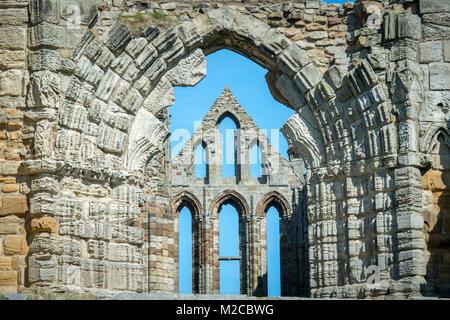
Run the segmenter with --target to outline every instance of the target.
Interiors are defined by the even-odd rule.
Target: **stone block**
[[[424,0],[423,0],[419,0],[420,6],[420,12],[421,14],[430,13],[435,13],[450,12],[450,3],[447,1]]]
[[[424,223],[423,216],[419,214],[415,214],[411,213],[410,215],[401,216],[397,217],[397,226],[398,230],[408,230],[412,229],[421,230],[423,229]]]
[[[28,206],[26,196],[4,196],[2,200],[2,206],[0,210],[0,216],[5,216],[14,214],[20,217],[24,217],[26,212],[28,211]]]
[[[4,253],[6,256],[17,255],[26,255],[28,252],[28,246],[25,235],[9,235],[4,238],[3,246],[4,248]]]
[[[17,271],[0,271],[0,287],[9,286],[17,286],[18,282],[18,275]]]
[[[199,45],[203,40],[198,31],[195,25],[191,22],[185,22],[177,26],[177,33],[184,45],[186,49],[190,49],[191,48]]]
[[[145,72],[145,76],[152,82],[159,78],[163,72],[167,69],[167,65],[164,60],[163,58],[158,58]]]
[[[307,65],[309,62],[309,58],[301,48],[297,44],[293,43],[283,52],[278,59],[278,63],[285,72],[291,77],[292,77],[300,71],[300,69]]]
[[[30,21],[33,25],[44,21],[51,23],[55,23],[55,24],[59,22],[59,3],[52,0],[36,0],[34,1],[30,1],[29,7]]]
[[[101,80],[97,90],[96,95],[99,99],[104,100],[106,103],[110,97],[120,78],[116,73],[111,70],[108,70]]]
[[[207,19],[203,20],[204,19],[199,19],[193,23],[197,25],[198,30],[202,33],[207,33],[209,29],[222,30],[220,29],[226,30],[230,30],[233,26],[235,19],[239,19],[243,17],[249,17],[248,15],[240,14],[238,15],[236,10],[233,8],[225,7],[220,9],[212,10],[208,11],[207,15]]]
[[[0,26],[0,49],[17,50],[25,50],[26,46],[26,29],[22,27],[14,26]]]
[[[21,26],[27,25],[28,21],[28,16],[27,9],[25,8],[9,8],[6,10],[0,10],[0,25]]]
[[[447,40],[443,42],[443,51],[444,61],[446,62],[450,62],[450,40]]]
[[[450,90],[450,63],[443,63],[437,62],[435,63],[429,63],[430,90]]]
[[[38,256],[32,255],[29,259],[29,279],[30,283],[33,283],[41,281],[47,281],[51,282],[55,280],[56,276],[56,266],[57,262],[55,257],[47,255],[42,256]]]
[[[384,16],[384,36],[385,40],[392,40],[404,38],[409,38],[417,40],[421,37],[421,20],[419,16],[409,13],[400,13],[398,14],[389,14]]]
[[[114,59],[114,55],[106,48],[104,46],[101,50],[100,54],[97,59],[96,64],[100,67],[105,70]]]
[[[174,67],[167,71],[166,76],[173,86],[195,86],[199,82],[206,76],[206,72],[207,62],[202,50],[201,49],[197,49],[180,60]]]
[[[17,175],[18,173],[18,169],[21,164],[21,162],[15,161],[3,161],[2,166],[2,172],[4,176],[11,175]]]
[[[105,125],[99,127],[99,131],[98,142],[98,146],[105,151],[115,153],[121,153],[123,152],[127,135],[124,133],[118,130]]]
[[[43,70],[58,71],[60,68],[60,55],[58,51],[54,50],[45,49],[41,49],[41,50],[29,53],[28,60],[29,66],[32,71],[39,71]]]
[[[157,28],[153,26],[152,26],[148,28],[143,32],[143,36],[150,42],[154,40],[160,34],[160,30]]]
[[[298,89],[292,80],[286,75],[282,75],[276,82],[276,87],[279,91],[289,102],[291,106],[294,110],[298,110],[306,104],[304,97],[300,93]]]
[[[45,22],[40,24],[29,29],[29,37],[30,41],[29,44],[30,48],[34,48],[42,46],[54,48],[59,48],[64,46],[64,28]]]
[[[126,26],[117,21],[111,26],[106,35],[106,45],[114,52],[118,53],[124,49],[132,39],[132,35]]]
[[[147,42],[146,38],[136,38],[131,40],[125,49],[126,52],[134,59],[141,53],[148,44],[148,40]]]
[[[47,71],[34,72],[31,78],[28,95],[29,105],[31,107],[43,107],[58,108],[59,104],[58,104],[60,88],[60,79],[57,74],[46,70]]]
[[[0,272],[3,271],[11,271],[12,265],[12,258],[10,257],[0,256]]]
[[[172,11],[176,9],[177,6],[175,2],[170,2],[168,3],[162,3],[160,6],[161,9],[164,10]]]
[[[291,41],[285,36],[274,29],[270,29],[266,34],[263,40],[262,41],[262,49],[271,56],[273,57],[278,55],[291,44]]]
[[[18,192],[19,190],[19,185],[17,184],[6,184],[2,186],[2,192],[7,193]]]
[[[153,43],[156,48],[164,60],[169,65],[177,60],[183,56],[185,52],[184,46],[177,32],[177,28],[173,28],[160,35],[155,39]]]
[[[0,235],[11,234],[17,234],[19,231],[19,224],[17,223],[2,223],[4,222],[0,223]]]
[[[137,67],[141,70],[147,70],[154,62],[158,56],[158,53],[152,44],[148,44],[134,61]]]
[[[0,50],[0,68],[3,69],[24,69],[25,67],[25,52],[23,51]]]
[[[22,91],[23,86],[22,79],[22,71],[15,69],[11,69],[13,70],[9,70],[2,72],[0,70],[0,96],[4,95],[15,96],[21,96],[23,92]]]
[[[437,62],[442,60],[442,41],[429,41],[419,44],[420,53],[419,58],[420,56],[420,63],[424,63]]]
[[[427,41],[444,40],[448,40],[448,35],[450,32],[450,26],[445,26],[434,24],[426,23],[428,24],[423,24],[422,36],[423,40]]]
[[[309,64],[306,66],[299,72],[295,75],[294,80],[295,83],[302,93],[306,93],[307,92],[313,87],[319,83],[322,77],[322,75],[316,67],[312,64]]]
[[[328,37],[328,35],[327,31],[313,31],[308,33],[307,33],[305,38],[311,40],[319,40],[324,39]]]
[[[58,231],[58,224],[56,219],[52,217],[44,217],[40,218],[36,218],[31,220],[29,227],[29,231],[31,234],[41,232],[51,233],[55,233],[55,235]]]
[[[306,8],[307,9],[319,9],[320,7],[320,1],[310,0],[309,0],[305,2]]]

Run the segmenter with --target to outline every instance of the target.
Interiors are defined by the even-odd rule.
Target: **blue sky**
[[[207,56],[207,77],[194,87],[175,87],[175,105],[170,108],[171,117],[171,132],[182,128],[193,134],[195,124],[200,122],[223,91],[225,86],[229,87],[239,102],[254,120],[260,129],[266,129],[270,141],[286,159],[288,144],[280,132],[278,141],[272,141],[271,129],[279,130],[289,117],[295,112],[273,99],[268,88],[264,77],[267,71],[247,58],[228,50],[221,50]],[[279,219],[277,210],[273,207],[268,210],[267,221],[268,263],[268,296],[280,296],[280,282]],[[180,266],[179,289],[181,293],[191,293],[192,285],[192,268],[191,217],[188,208],[181,210],[179,227],[180,233],[179,244]],[[230,204],[222,207],[219,218],[220,231],[219,236],[220,256],[237,256],[239,239],[238,234],[238,219],[236,211]],[[221,293],[239,294],[239,261],[221,261],[220,266],[220,279]],[[171,140],[172,158],[180,151],[188,137]],[[235,128],[234,124],[230,119],[226,119],[219,125],[222,132]],[[224,176],[233,176],[234,170],[233,165],[223,165]],[[347,1],[324,1],[328,3],[343,3]],[[197,169],[202,168],[205,173],[204,166],[197,166]],[[258,168],[259,163],[253,167]]]

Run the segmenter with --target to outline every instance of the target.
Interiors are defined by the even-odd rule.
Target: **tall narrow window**
[[[195,149],[195,155],[194,153],[195,163],[195,177],[198,178],[207,178],[208,176],[208,167],[207,160],[206,149],[204,144],[199,144]]]
[[[190,211],[186,206],[180,211],[179,218],[179,250],[178,254],[179,260],[179,293],[186,294],[192,294],[192,215]]]
[[[237,172],[236,171],[236,152],[235,139],[236,131],[238,128],[237,123],[229,117],[227,116],[220,121],[219,129],[222,135],[222,145],[223,147],[222,152],[222,177],[235,177]]]
[[[250,156],[250,163],[251,177],[255,177],[259,178],[262,177],[262,172],[261,155],[261,151],[259,146],[257,142],[251,149]]]
[[[240,294],[240,262],[238,258],[239,256],[239,217],[235,208],[231,205],[224,205],[220,211],[219,222],[219,244],[220,266],[220,294]]]
[[[269,297],[280,296],[281,294],[281,287],[280,264],[280,222],[279,213],[277,209],[273,206],[269,208],[266,216],[267,222],[267,273],[268,295]]]

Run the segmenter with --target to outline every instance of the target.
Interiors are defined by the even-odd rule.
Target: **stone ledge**
[[[150,294],[128,293],[126,292],[107,296],[104,292],[93,292],[89,294],[75,294],[71,293],[63,294],[45,294],[41,295],[35,294],[0,294],[0,300],[169,300],[174,301],[193,300],[197,301],[220,300],[265,301],[282,301],[293,300],[297,301],[308,300],[310,301],[315,300],[356,300],[354,299],[320,298],[296,297],[251,297],[243,295],[220,295],[208,294],[202,295],[180,294]],[[410,300],[450,300],[445,298],[420,296],[412,296],[407,298]]]

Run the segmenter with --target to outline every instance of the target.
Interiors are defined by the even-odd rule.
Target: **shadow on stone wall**
[[[424,210],[424,228],[426,247],[426,259],[427,263],[425,279],[427,283],[421,286],[421,291],[424,296],[429,296],[450,297],[450,149],[448,145],[448,138],[442,134],[438,137],[436,146],[432,152],[433,160],[433,168],[429,170],[424,174],[423,179],[424,194],[426,203]]]

